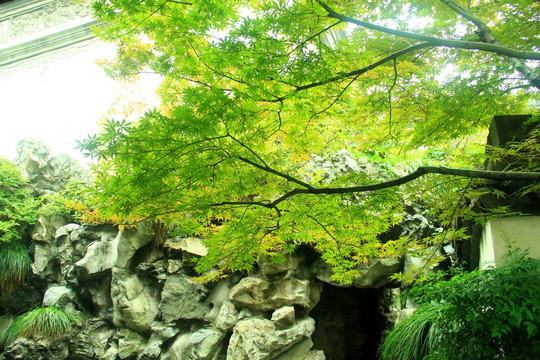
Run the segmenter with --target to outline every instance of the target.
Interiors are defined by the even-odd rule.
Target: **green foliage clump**
[[[87,192],[88,185],[78,180],[70,180],[66,185],[65,189],[50,195],[41,196],[41,205],[38,211],[39,214],[45,216],[59,215],[68,218],[73,221],[80,221],[83,216],[81,209],[85,209],[89,207],[89,196]]]
[[[10,242],[0,242],[0,290],[5,293],[9,294],[29,276],[31,272],[31,259],[28,253],[27,247],[17,241],[12,241]]]
[[[59,338],[71,332],[73,324],[81,321],[76,316],[67,313],[60,309],[50,305],[49,307],[37,308],[26,313],[18,317],[7,329],[2,339],[2,344],[5,346],[13,343],[16,339],[24,337],[29,338],[45,337],[46,338]]]
[[[526,253],[519,253],[512,251],[502,266],[481,271],[460,272],[448,280],[442,280],[440,274],[435,281],[416,286],[407,294],[422,305],[412,316],[395,327],[382,345],[381,352],[383,360],[419,359],[521,359],[536,359],[540,351],[540,275],[540,260],[526,258]]]
[[[38,206],[38,202],[25,190],[24,186],[27,182],[16,165],[4,159],[0,158],[0,241],[11,241],[20,237],[21,226],[34,223],[37,219],[36,210]]]

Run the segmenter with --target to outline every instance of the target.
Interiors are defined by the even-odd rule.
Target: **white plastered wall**
[[[500,265],[504,256],[508,250],[508,241],[512,245],[524,250],[528,249],[529,255],[534,258],[540,259],[540,216],[523,216],[521,217],[512,217],[492,219],[485,226],[482,239],[480,246],[480,268],[484,269],[490,266],[495,266]]]

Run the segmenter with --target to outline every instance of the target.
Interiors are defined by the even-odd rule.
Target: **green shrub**
[[[502,266],[481,271],[460,272],[447,280],[442,280],[440,276],[434,281],[416,286],[407,294],[415,301],[421,304],[420,308],[405,322],[396,326],[382,345],[381,352],[382,360],[409,359],[462,359],[475,360],[498,359],[517,359],[522,360],[537,359],[540,352],[540,261],[526,257],[526,253],[511,252]]]
[[[12,343],[19,338],[60,338],[65,335],[69,335],[72,330],[72,325],[79,322],[79,319],[73,315],[69,314],[58,308],[51,306],[49,307],[37,308],[26,313],[18,317],[6,330],[2,339],[2,345],[6,346]]]
[[[36,210],[38,206],[38,202],[25,190],[24,186],[27,182],[16,165],[4,159],[0,158],[0,241],[9,241],[20,238],[21,226],[28,224],[33,224],[37,219],[37,215]]]
[[[11,241],[9,242],[0,242],[0,290],[4,293],[9,294],[19,286],[31,274],[31,259],[28,253],[27,247],[17,241]]]

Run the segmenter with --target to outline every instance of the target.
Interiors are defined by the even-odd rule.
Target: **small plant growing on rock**
[[[76,316],[67,313],[60,309],[50,305],[49,307],[37,308],[26,313],[18,317],[8,328],[4,334],[1,342],[3,346],[7,346],[19,338],[59,338],[71,333],[73,324],[81,322]]]
[[[31,274],[31,259],[28,253],[27,247],[17,241],[11,241],[9,242],[0,242],[0,289],[3,293],[10,294]]]

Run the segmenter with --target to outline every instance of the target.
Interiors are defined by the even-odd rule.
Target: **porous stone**
[[[397,258],[389,257],[387,258],[379,258],[371,259],[367,264],[362,264],[356,268],[357,275],[352,282],[352,286],[360,288],[379,288],[389,283],[389,276],[402,270],[402,258]],[[330,266],[321,259],[317,259],[311,267],[312,273],[315,277],[321,281],[336,286],[343,287],[346,286],[333,279],[334,272]]]
[[[166,239],[168,240],[164,243],[164,247],[169,248],[176,250],[180,250],[196,256],[203,256],[207,255],[208,251],[207,247],[205,246],[200,238],[190,237],[184,238],[186,237],[174,237],[176,238]]]
[[[54,239],[56,232],[60,227],[65,226],[68,222],[64,217],[57,215],[46,216],[40,215],[35,225],[31,236],[33,240],[41,242],[50,243]]]
[[[310,337],[308,337],[299,342],[285,352],[279,355],[272,360],[304,360],[308,354],[310,350],[313,345],[313,342]]]
[[[219,312],[214,322],[216,328],[224,331],[228,331],[232,329],[237,322],[239,317],[239,314],[232,302],[227,299],[224,300],[219,309]]]
[[[5,348],[1,358],[3,360],[67,360],[69,357],[69,351],[67,343],[63,341],[49,341],[41,339],[37,339],[19,338]]]
[[[128,359],[134,357],[136,357],[138,353],[142,352],[146,346],[147,340],[143,336],[136,332],[126,328],[122,328],[117,332],[118,338],[118,357],[121,359]]]
[[[52,278],[53,280],[58,282],[61,281],[61,276],[60,272],[55,269],[54,263],[55,255],[53,252],[53,248],[50,244],[44,243],[36,243],[34,249],[34,261],[32,265],[32,270],[34,274],[42,278]]]
[[[176,336],[180,331],[177,327],[171,326],[168,325],[158,321],[156,321],[152,323],[151,327],[152,333],[156,335],[161,341],[166,341]]]
[[[203,320],[210,311],[210,308],[204,301],[208,293],[208,288],[205,286],[192,280],[185,275],[170,275],[165,282],[161,295],[161,301],[159,308],[162,314],[162,318],[165,323],[169,323],[181,319],[198,319]]]
[[[271,319],[274,323],[277,329],[287,328],[293,325],[295,321],[295,310],[293,306],[285,306],[274,311],[272,315]]]
[[[281,274],[285,277],[289,276],[293,274],[298,270],[301,265],[303,261],[302,257],[288,253],[274,258],[266,256],[261,256],[257,262],[259,269],[261,273],[264,277],[272,277],[276,275]]]
[[[283,330],[276,329],[274,324],[271,320],[252,318],[239,321],[235,326],[229,344],[227,355],[227,360],[262,360],[273,359],[280,354],[285,352],[301,341],[311,336],[315,329],[315,321],[309,317],[300,320],[293,326]]]
[[[65,286],[53,286],[48,288],[43,297],[43,307],[54,306],[66,310],[66,308],[73,306],[73,302],[76,297],[74,290]]]
[[[224,337],[224,333],[219,330],[211,328],[203,328],[191,333],[183,334],[177,337],[177,338],[171,346],[169,350],[170,360],[206,360],[215,359],[221,347],[221,342]]]
[[[304,359],[302,360],[325,360],[326,358],[324,351],[320,350],[310,350],[306,355]]]
[[[112,240],[105,240],[96,242],[91,244],[87,247],[86,254],[82,259],[75,263],[75,267],[78,273],[81,278],[87,278],[98,277],[115,266],[118,258],[118,237]]]
[[[124,326],[130,329],[143,333],[151,330],[152,323],[159,313],[159,302],[156,289],[150,286],[144,281],[136,276],[128,273],[122,269],[114,269],[113,274],[111,294],[113,301],[113,320],[116,326]]]
[[[77,331],[74,331],[70,342],[70,353],[73,359],[90,360],[94,359],[111,360],[116,360],[118,351],[116,342],[113,338],[116,331],[109,327],[109,323],[100,319],[92,318],[90,319],[86,319],[82,328]]]
[[[229,298],[236,306],[241,308],[246,307],[260,311],[270,311],[284,306],[295,305],[310,309],[319,301],[321,288],[307,280],[300,280],[293,278],[284,279],[275,281],[268,281],[260,278],[252,277],[245,277],[230,291]]]
[[[117,267],[124,268],[128,268],[134,255],[139,249],[153,241],[153,230],[149,222],[142,222],[135,228],[130,228],[119,232],[115,240],[118,242],[118,246],[117,250],[118,256],[115,265]]]

